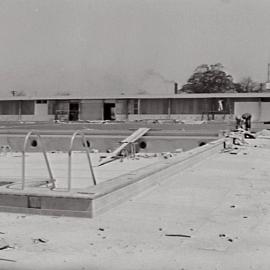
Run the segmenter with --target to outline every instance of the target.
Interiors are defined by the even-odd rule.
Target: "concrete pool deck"
[[[137,196],[92,219],[79,219],[67,217],[59,217],[37,216],[7,213],[0,213],[0,220],[1,236],[12,247],[0,251],[0,269],[129,269],[175,269],[180,270],[201,269],[205,270],[214,269],[220,270],[243,269],[270,269],[270,259],[268,255],[270,251],[270,199],[270,171],[269,167],[270,153],[270,139],[260,139],[250,140],[248,145],[239,147],[238,154],[217,151],[195,165],[184,170],[180,169],[153,188],[149,189]]]

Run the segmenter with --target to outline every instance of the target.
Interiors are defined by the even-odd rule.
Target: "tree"
[[[260,92],[262,91],[262,87],[263,85],[257,82],[253,81],[251,77],[249,76],[242,78],[242,79],[239,83],[241,87],[240,88],[237,92],[244,92],[242,93],[249,92]]]
[[[70,96],[71,95],[69,91],[60,91],[55,94],[57,96]]]
[[[184,92],[193,93],[215,93],[232,92],[236,92],[236,86],[231,75],[227,74],[223,69],[223,65],[219,63],[211,65],[204,64],[197,67],[194,72],[188,80],[186,84],[180,89]]]

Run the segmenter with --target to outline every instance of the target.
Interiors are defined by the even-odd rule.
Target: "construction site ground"
[[[160,184],[153,187],[93,219],[29,215],[9,213],[0,213],[0,269],[102,269],[176,269],[181,270],[202,269],[207,270],[256,269],[269,269],[270,265],[270,199],[270,171],[269,167],[270,153],[270,142],[268,138],[249,140],[247,145],[240,146],[232,152],[218,152],[197,164],[166,179]]]

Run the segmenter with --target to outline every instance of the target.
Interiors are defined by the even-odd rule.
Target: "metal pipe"
[[[71,152],[69,152],[68,155],[68,191],[72,190],[71,189],[71,168],[72,164],[71,159]]]
[[[54,180],[51,168],[49,162],[45,149],[45,148],[42,141],[41,137],[39,133],[37,133],[37,134],[39,141],[43,154],[46,164],[48,170],[49,176],[52,181],[54,181]]]
[[[37,136],[41,147],[48,171],[51,182],[53,184],[52,189],[55,188],[55,180],[53,176],[51,168],[49,162],[44,146],[42,142],[42,139],[38,131],[37,131],[32,130],[28,132],[25,138],[23,147],[22,156],[22,190],[24,190],[25,186],[25,169],[26,165],[25,160],[25,155],[28,141],[32,134]]]
[[[26,153],[22,152],[22,190],[24,190],[25,184],[25,154]]]
[[[32,130],[28,132],[25,138],[23,147],[22,156],[22,190],[24,190],[25,186],[25,155],[28,139],[29,141],[29,138],[31,135],[33,131],[34,130]]]
[[[87,143],[84,132],[80,130],[78,130],[73,133],[70,143],[70,147],[68,153],[68,191],[72,190],[71,189],[71,180],[72,176],[71,174],[72,158],[72,154],[75,137],[79,135],[81,136],[81,140],[86,153],[87,158],[91,174],[94,185],[96,185],[96,180],[93,169],[89,151],[87,144]]]

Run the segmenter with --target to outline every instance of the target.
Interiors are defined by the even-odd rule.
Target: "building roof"
[[[81,95],[75,96],[76,95],[64,96],[42,96],[44,97],[38,96],[20,96],[0,97],[0,100],[4,101],[19,100],[101,100],[108,99],[112,100],[119,99],[117,100],[126,99],[182,99],[205,98],[270,98],[270,92],[265,92],[261,93],[214,93],[192,94],[185,93],[183,94],[177,94],[155,95],[124,95],[102,96],[85,96]]]

